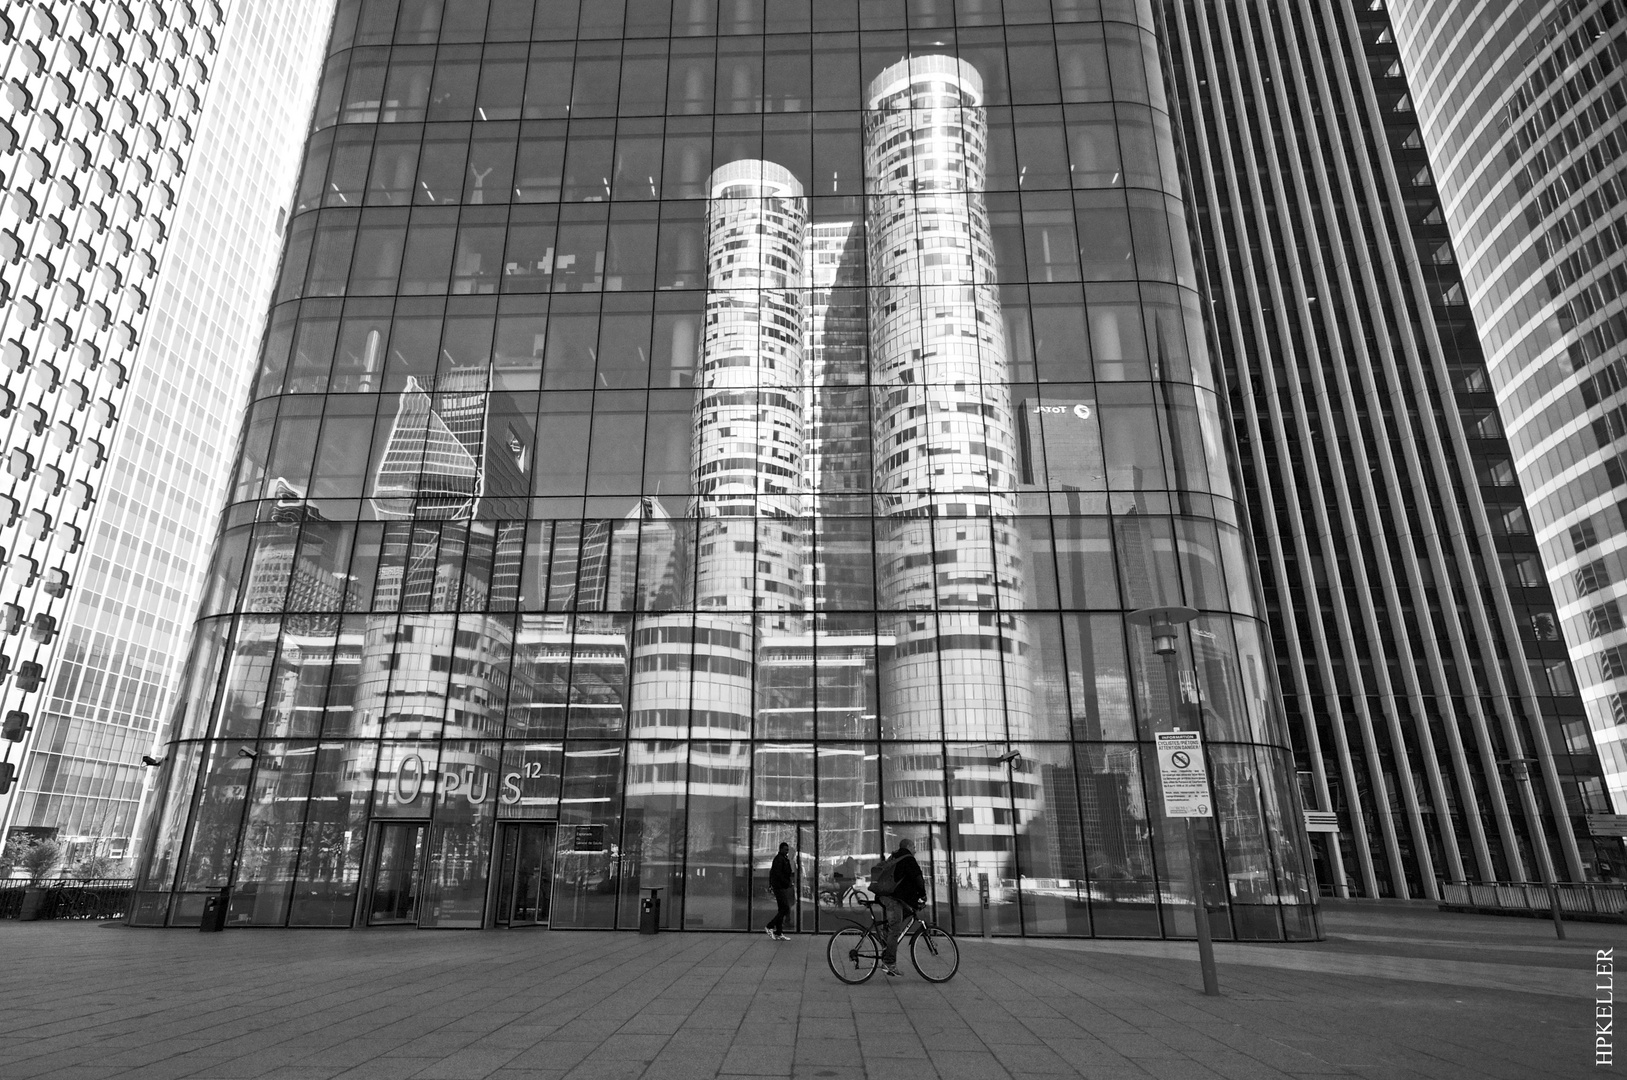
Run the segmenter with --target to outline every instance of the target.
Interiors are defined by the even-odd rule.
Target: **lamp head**
[[[1173,656],[1177,650],[1177,635],[1175,627],[1167,620],[1154,621],[1151,627],[1151,633],[1154,653],[1161,656]]]

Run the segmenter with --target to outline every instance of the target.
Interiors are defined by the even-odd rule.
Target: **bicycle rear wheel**
[[[930,982],[939,983],[947,981],[958,971],[959,957],[958,946],[952,935],[937,927],[927,927],[913,937],[910,952],[912,963],[920,975]]]
[[[838,979],[851,984],[863,983],[873,975],[879,964],[879,947],[871,935],[854,927],[847,927],[833,934],[827,948],[827,958],[829,966]]]

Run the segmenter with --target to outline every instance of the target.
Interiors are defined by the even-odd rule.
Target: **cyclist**
[[[908,919],[927,899],[924,876],[914,855],[915,845],[912,839],[902,838],[895,852],[879,866],[874,890],[882,909],[883,969],[888,976],[900,976],[896,966],[898,944]]]

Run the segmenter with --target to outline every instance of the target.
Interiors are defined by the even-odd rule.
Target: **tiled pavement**
[[[759,935],[570,932],[238,931],[215,935],[85,924],[0,922],[0,1078],[65,1080],[206,1078],[483,1080],[758,1077],[900,1080],[1091,1077],[1106,1080],[1356,1076],[1387,1080],[1554,1078],[1612,1071],[1592,1068],[1592,961],[1595,948],[1627,947],[1627,927],[1573,924],[1568,942],[1555,942],[1548,922],[1345,908],[1326,915],[1330,941],[1309,946],[1220,946],[1223,998],[1201,996],[1193,945],[1181,943],[1103,942],[1028,943],[965,941],[958,978],[936,987],[914,976],[848,988],[828,973],[822,936],[776,944]]]

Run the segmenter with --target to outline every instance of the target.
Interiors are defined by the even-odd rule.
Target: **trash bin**
[[[641,902],[639,930],[640,935],[653,935],[658,933],[660,929],[661,913],[661,902],[659,896],[660,888],[650,888],[646,890],[649,894]]]
[[[206,897],[199,929],[202,932],[219,932],[225,929],[230,900],[230,887],[220,887],[218,894]]]

